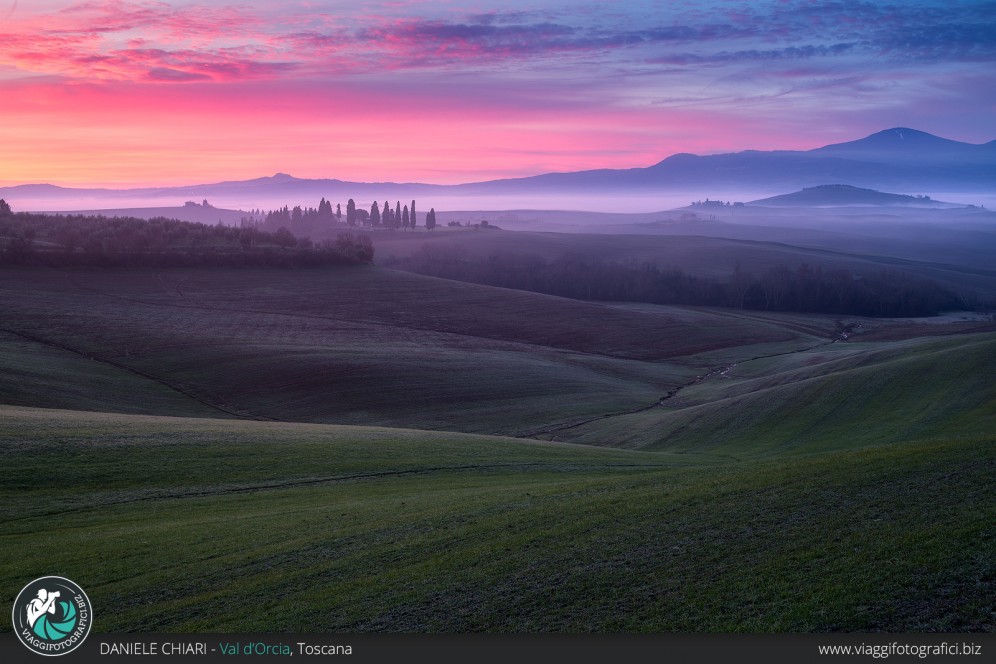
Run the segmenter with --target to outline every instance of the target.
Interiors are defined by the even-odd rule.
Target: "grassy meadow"
[[[100,630],[243,631],[644,631],[977,630],[991,628],[994,504],[992,437],[925,441],[803,457],[743,462],[658,453],[632,452],[420,431],[94,414],[4,407],[2,435],[18,442],[4,446],[3,549],[33,550],[33,557],[6,556],[0,565],[4,594],[14,594],[22,581],[54,569],[82,583],[99,609]]]
[[[996,524],[996,332],[962,326],[673,307],[585,302],[448,281],[372,267],[305,270],[1,270],[0,288],[0,592],[9,602],[29,579],[56,572],[82,584],[95,604],[98,631],[721,632],[887,631],[991,631],[994,627]]]

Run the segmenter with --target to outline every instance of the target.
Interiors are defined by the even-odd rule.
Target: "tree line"
[[[337,203],[333,211],[331,202],[322,197],[317,208],[296,206],[292,208],[288,206],[267,212],[263,219],[263,228],[275,230],[284,227],[313,235],[317,235],[331,225],[344,224],[349,227],[362,227],[408,230],[414,230],[418,225],[418,216],[414,199],[410,205],[403,205],[397,200],[393,209],[386,199],[382,206],[378,201],[374,201],[369,210],[359,208],[351,197],[346,204],[345,220],[341,204]],[[424,217],[424,225],[427,230],[433,230],[436,225],[436,214],[433,207]]]
[[[575,255],[567,255],[549,260],[536,255],[505,253],[471,258],[459,248],[452,247],[425,247],[410,257],[387,259],[386,265],[411,272],[468,282],[536,292],[582,300],[623,301],[775,311],[855,315],[874,317],[910,317],[934,315],[940,311],[964,308],[969,305],[953,292],[931,281],[900,272],[887,270],[859,275],[843,269],[828,270],[803,264],[793,267],[778,265],[758,274],[747,273],[738,265],[729,279],[724,280],[687,274],[681,268],[662,266],[648,262],[611,262]]]
[[[212,225],[161,218],[146,220],[137,218],[73,215],[47,215],[11,212],[7,203],[0,199],[0,265],[97,266],[142,266],[297,267],[372,263],[374,252],[369,235],[341,232],[337,238],[316,243],[307,238],[297,238],[286,226],[270,232],[257,228],[255,221],[244,219],[240,227]]]

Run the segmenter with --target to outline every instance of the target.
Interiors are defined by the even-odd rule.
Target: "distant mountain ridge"
[[[151,199],[210,198],[216,196],[245,197],[247,206],[260,197],[318,201],[322,196],[372,199],[438,196],[598,193],[610,194],[672,192],[695,188],[734,189],[793,190],[828,184],[844,184],[856,187],[916,193],[932,191],[996,192],[996,140],[983,144],[970,144],[942,138],[922,131],[899,127],[878,132],[862,139],[820,147],[806,151],[747,151],[713,155],[675,154],[649,167],[624,169],[600,169],[451,185],[412,183],[367,183],[328,179],[300,179],[283,173],[249,180],[185,186],[118,190],[106,189],[74,189],[45,184],[32,184],[0,188],[0,195],[16,206],[19,197],[54,200],[90,196],[112,204],[115,198],[147,197]]]
[[[895,128],[876,133],[859,140],[826,146],[812,150],[811,154],[874,162],[881,159],[882,155],[900,156],[905,159],[919,162],[948,163],[992,163],[996,156],[996,140],[983,144],[970,144],[941,138],[928,133],[907,128]]]
[[[951,191],[996,191],[996,140],[978,145],[949,140],[909,128],[893,128],[850,142],[830,145],[807,151],[747,151],[703,156],[686,153],[675,154],[647,168],[593,170],[567,173],[557,173],[457,186],[477,193],[524,188],[558,191],[581,187],[588,191],[595,189],[670,190],[700,186],[761,187],[769,189],[795,189],[826,184],[842,184],[879,189],[908,190],[943,189]]]

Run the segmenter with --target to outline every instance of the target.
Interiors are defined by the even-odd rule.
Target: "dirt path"
[[[541,428],[514,435],[519,438],[533,438],[544,435],[551,435],[550,441],[556,441],[554,433],[576,428],[593,422],[647,411],[663,406],[681,391],[718,375],[728,376],[732,370],[740,364],[758,360],[811,351],[823,347],[847,340],[849,334],[843,330],[837,330],[833,339],[804,348],[795,350],[752,357],[727,365],[715,368],[696,378],[672,389],[655,402],[651,404],[632,409],[607,413],[580,420],[545,426]]]

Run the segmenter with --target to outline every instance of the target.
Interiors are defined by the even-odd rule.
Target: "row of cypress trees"
[[[346,208],[346,223],[350,226],[355,226],[359,223],[368,224],[372,226],[406,230],[410,228],[414,230],[418,224],[415,202],[413,199],[410,208],[406,204],[403,208],[399,200],[392,211],[389,201],[385,200],[382,208],[376,200],[372,203],[369,213],[358,211],[354,199],[349,199]],[[428,230],[432,230],[436,224],[434,208],[431,208],[425,219],[424,224]]]

